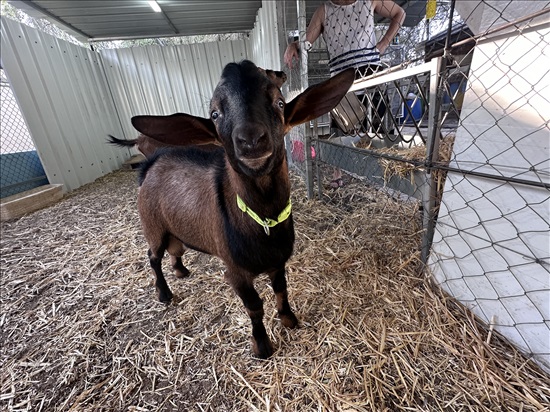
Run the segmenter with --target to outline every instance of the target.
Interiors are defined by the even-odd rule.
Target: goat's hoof
[[[158,296],[160,302],[164,303],[168,303],[172,300],[173,296],[172,292],[169,289],[165,291],[159,291]]]
[[[175,269],[174,273],[177,278],[184,278],[189,277],[190,273],[190,271],[186,268],[185,267],[182,269]]]
[[[290,313],[279,314],[280,320],[283,326],[287,327],[288,328],[294,328],[298,326],[298,320],[294,314],[294,313],[290,312]]]
[[[259,342],[256,339],[252,338],[253,342],[253,348],[252,348],[255,355],[257,357],[261,359],[266,359],[270,357],[273,353],[273,348],[271,343],[268,338],[264,339]]]

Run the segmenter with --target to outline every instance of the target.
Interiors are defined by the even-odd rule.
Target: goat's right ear
[[[169,145],[180,146],[199,145],[211,143],[215,144],[219,144],[218,136],[213,122],[209,119],[182,113],[178,113],[167,116],[151,116],[145,115],[132,117],[131,121],[134,128],[141,133],[158,141]]]
[[[355,77],[355,70],[350,68],[321,83],[311,86],[287,104],[285,108],[285,113],[286,133],[292,127],[316,118],[330,111],[337,106],[352,85]]]

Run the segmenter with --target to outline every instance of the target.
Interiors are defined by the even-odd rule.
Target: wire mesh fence
[[[344,101],[331,113],[294,132],[289,138],[290,159],[295,168],[304,174],[312,196],[323,197],[323,191],[336,190],[349,179],[359,179],[367,185],[377,187],[381,196],[391,196],[403,204],[403,219],[423,222],[422,258],[436,283],[550,371],[550,216],[550,144],[548,83],[550,62],[548,56],[550,2],[496,2],[485,0],[468,2],[438,1],[435,15],[427,20],[425,8],[416,16],[409,16],[381,59],[379,69],[357,79]],[[286,1],[283,25],[289,41],[306,38],[303,20],[310,22],[313,11],[305,3],[302,9],[293,2]],[[306,55],[308,82],[313,84],[329,77],[329,57],[324,39],[320,37]],[[300,67],[296,64],[290,71],[290,90],[302,87]],[[379,39],[387,30],[388,24],[381,19],[374,28]],[[288,18],[288,13],[302,13],[295,19]]]
[[[0,128],[1,133],[0,144],[0,199],[13,195],[47,184],[48,180],[37,153],[33,142],[15,97],[3,70],[0,70],[0,101],[1,105]]]

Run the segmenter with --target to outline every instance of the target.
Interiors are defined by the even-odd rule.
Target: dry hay
[[[377,149],[376,153],[379,157],[378,161],[383,170],[384,181],[388,182],[393,176],[397,176],[401,178],[409,178],[414,184],[414,171],[423,170],[426,159],[426,145],[418,145],[405,149],[395,146],[388,148]],[[452,155],[452,150],[455,138],[454,132],[441,137],[439,141],[439,147],[436,165],[444,166],[448,165]],[[434,169],[433,176],[438,188],[438,194],[442,191],[443,186],[446,176],[446,171],[443,169]],[[372,148],[370,144],[362,148]]]
[[[423,278],[418,260],[419,230],[414,205],[402,204],[354,181],[331,194],[325,202],[306,201],[304,185],[294,177],[293,203],[297,234],[295,253],[288,266],[290,300],[301,323],[299,330],[287,330],[279,324],[267,279],[261,276],[255,284],[265,301],[266,327],[278,351],[270,360],[262,361],[251,357],[249,320],[239,300],[222,280],[222,266],[218,260],[193,252],[183,259],[194,273],[183,281],[167,275],[176,300],[168,306],[156,301],[135,206],[136,187],[134,171],[118,171],[74,192],[57,205],[2,225],[1,334],[2,338],[0,408],[5,411],[434,411],[546,410],[550,397],[550,378],[451,300],[434,291]]]

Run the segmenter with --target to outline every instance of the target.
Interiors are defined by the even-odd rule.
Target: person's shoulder
[[[370,0],[371,6],[373,10],[379,10],[382,5],[383,5],[384,1],[385,0]]]
[[[330,4],[330,1],[325,1],[320,4],[315,11],[313,17],[312,16],[313,19],[316,18],[324,22],[325,10],[328,4]]]

